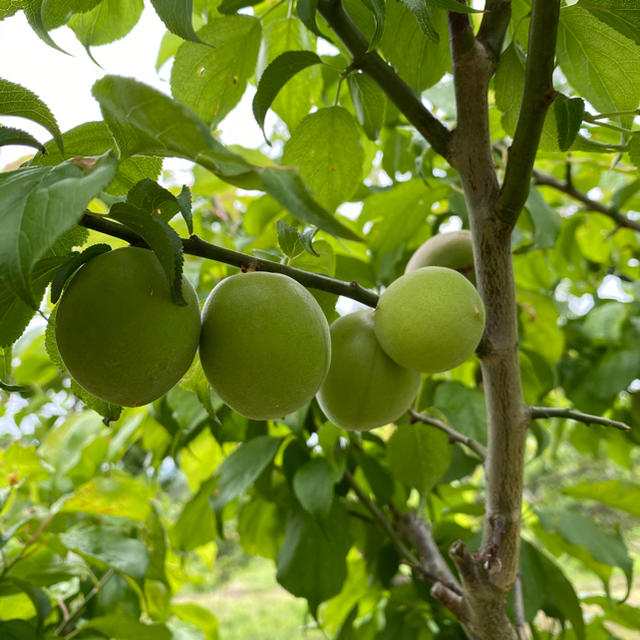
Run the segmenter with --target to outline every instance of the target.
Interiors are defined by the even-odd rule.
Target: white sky
[[[106,74],[115,74],[135,78],[170,95],[169,79],[170,65],[165,65],[160,76],[156,72],[155,63],[161,39],[167,29],[147,1],[139,22],[125,38],[110,44],[92,48],[92,53],[102,68],[93,63],[70,29],[62,27],[51,32],[52,39],[63,49],[73,55],[65,55],[42,42],[29,26],[22,12],[0,22],[0,77],[19,84],[31,90],[48,105],[63,132],[83,122],[102,119],[99,108],[91,93],[92,84]],[[251,95],[246,94],[237,113],[233,113],[226,119],[222,137],[225,143],[254,146],[262,142],[262,135],[251,113]],[[42,127],[23,118],[0,116],[0,123],[26,130],[43,143],[52,137]],[[0,169],[10,162],[35,151],[29,147],[7,146],[0,148]],[[165,161],[165,167],[174,163]]]

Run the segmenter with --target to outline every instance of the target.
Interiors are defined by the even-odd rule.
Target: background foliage
[[[52,113],[29,89],[0,79],[0,114],[28,118],[46,127],[53,139],[40,141],[19,129],[0,127],[0,143],[29,144],[36,155],[0,175],[0,359],[2,442],[0,453],[0,638],[87,638],[206,640],[226,637],[215,611],[181,595],[210,582],[232,545],[271,561],[278,583],[295,596],[306,599],[311,618],[327,637],[385,640],[465,637],[453,616],[429,594],[428,577],[402,553],[403,513],[428,519],[438,546],[445,551],[457,538],[478,546],[485,478],[479,456],[441,432],[408,417],[369,433],[348,433],[327,422],[315,402],[279,422],[247,421],[224,405],[209,388],[197,361],[178,386],[148,407],[121,410],[89,396],[66,376],[47,324],[64,281],[88,255],[80,252],[96,244],[125,245],[125,241],[92,229],[84,210],[119,220],[141,235],[161,257],[169,275],[181,259],[175,237],[195,235],[219,246],[378,290],[397,279],[415,248],[441,230],[469,226],[458,175],[416,132],[373,80],[351,66],[351,56],[309,2],[193,1],[193,13],[169,1],[151,2],[169,30],[158,46],[158,67],[173,60],[170,98],[132,79],[106,75],[92,88],[104,119],[61,132]],[[626,432],[557,417],[532,422],[527,442],[521,575],[525,620],[535,638],[630,638],[640,625],[633,571],[638,559],[640,379],[640,139],[634,119],[640,100],[640,11],[624,0],[581,0],[561,9],[554,86],[559,93],[546,118],[530,194],[513,236],[522,377],[526,402],[602,415],[636,428]],[[462,8],[444,0],[425,3],[344,0],[344,6],[367,39],[448,126],[456,122],[445,10]],[[0,1],[0,19],[23,10],[36,34],[55,47],[53,28],[66,24],[88,50],[123,37],[138,21],[144,3],[119,0],[79,0],[63,3]],[[526,0],[514,0],[507,38],[492,85],[490,111],[496,168],[502,172],[522,99],[530,6]],[[425,377],[415,407],[486,446],[486,415],[478,362],[474,358],[448,373]],[[257,90],[252,109],[268,140],[254,149],[221,146],[215,131],[246,93]],[[214,285],[239,267],[184,254],[184,270],[203,301]],[[162,156],[193,160],[193,183],[184,189],[160,168]],[[327,291],[312,290],[330,322],[357,304]],[[396,531],[394,539],[384,534],[378,514]]]

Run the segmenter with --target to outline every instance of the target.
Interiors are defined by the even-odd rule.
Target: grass
[[[221,640],[313,640],[327,640],[322,632],[314,628],[315,624],[307,613],[306,602],[287,593],[275,580],[275,568],[273,562],[253,556],[242,568],[234,571],[230,579],[208,593],[188,593],[178,599],[183,602],[194,602],[206,608],[218,618]]]

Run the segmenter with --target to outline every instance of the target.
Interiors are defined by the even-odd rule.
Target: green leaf
[[[319,30],[316,22],[317,0],[297,0],[296,5],[296,11],[298,16],[304,25],[313,33],[319,36],[323,36]]]
[[[5,347],[14,343],[22,334],[36,312],[35,308],[29,305],[10,288],[6,282],[0,279],[0,347]],[[33,294],[37,309],[44,295],[47,285],[60,266],[66,261],[66,257],[57,256],[40,259],[34,266],[31,277]]]
[[[128,203],[114,203],[109,212],[109,217],[122,223],[142,237],[155,253],[164,271],[171,290],[172,299],[175,304],[183,306],[187,304],[182,293],[183,276],[182,271],[184,260],[180,238],[173,228],[160,218],[127,202]]]
[[[629,155],[631,160],[636,167],[637,170],[640,174],[640,135],[632,135],[629,145]]]
[[[267,111],[282,88],[296,74],[309,66],[322,63],[318,55],[309,51],[288,51],[275,58],[267,67],[260,78],[255,96],[252,105],[254,116],[265,136],[265,140],[269,142],[264,131],[264,122]]]
[[[105,565],[125,574],[137,580],[141,580],[145,575],[148,562],[148,555],[145,545],[138,539],[125,536],[122,530],[116,527],[105,525],[78,524],[64,532],[59,534],[59,538],[64,546],[85,558]]]
[[[14,145],[29,146],[37,149],[43,152],[44,148],[43,145],[34,137],[30,134],[22,130],[15,128],[3,126],[0,125],[0,147],[5,146]]]
[[[171,603],[171,613],[186,622],[193,624],[204,633],[204,640],[219,640],[219,625],[218,620],[212,612],[200,605],[191,602]]]
[[[118,615],[114,614],[100,617],[91,618],[82,625],[82,630],[95,630],[107,637],[119,640],[171,640],[175,637],[165,625],[158,623],[146,624],[134,618],[120,614]]]
[[[110,245],[104,244],[97,244],[89,247],[80,253],[74,255],[57,270],[52,280],[50,297],[53,304],[57,303],[59,299],[65,284],[72,274],[83,265],[96,256],[111,250]]]
[[[637,517],[640,517],[640,484],[628,481],[616,479],[597,482],[584,482],[562,489],[562,493],[581,500],[595,500],[614,508],[623,510]]]
[[[277,581],[293,595],[308,599],[311,611],[315,613],[317,606],[322,602],[337,594],[343,585],[347,573],[345,557],[350,546],[348,534],[348,515],[345,507],[335,500],[331,511],[327,519],[320,523],[302,509],[293,512],[287,522],[285,538],[277,558]]]
[[[312,63],[288,79],[285,86],[281,86],[272,100],[271,108],[286,124],[291,133],[312,107],[323,105],[321,93],[322,79],[320,67]],[[308,54],[315,49],[315,36],[297,19],[292,17],[272,21],[264,26],[263,36],[255,78],[260,81],[268,66],[283,53],[304,51]],[[264,114],[269,107],[268,103],[264,108]]]
[[[72,228],[80,219],[88,202],[112,180],[118,164],[111,153],[98,159],[92,169],[86,170],[69,161],[52,168],[24,168],[0,174],[0,222],[3,232],[0,236],[0,272],[5,283],[29,305],[36,309],[37,303],[31,279],[34,266],[61,235]]]
[[[563,72],[573,87],[597,109],[603,112],[636,109],[640,100],[640,46],[599,20],[585,9],[575,5],[561,10],[557,44],[558,61]],[[615,54],[615,64],[612,64],[612,54]]]
[[[210,499],[215,489],[216,479],[210,479],[202,484],[198,491],[183,507],[179,517],[170,533],[170,537],[172,544],[176,549],[186,551],[195,549],[215,539],[217,532],[215,518]]]
[[[0,621],[0,633],[3,640],[37,640],[40,635],[37,628],[28,621],[20,619],[13,619]]]
[[[429,492],[446,472],[452,460],[452,448],[448,441],[447,435],[431,426],[420,423],[399,425],[388,442],[387,452],[389,467],[394,476],[409,486],[415,488],[422,494]]]
[[[100,105],[104,118],[116,141],[121,157],[126,158],[136,154],[169,157],[181,157],[198,163],[226,181],[244,188],[260,188],[261,184],[254,167],[238,155],[227,149],[213,137],[205,123],[185,107],[160,92],[133,79],[114,76],[105,76],[94,84],[92,93]]]
[[[169,31],[188,41],[195,42],[202,42],[194,30],[192,22],[193,3],[192,0],[151,0],[154,9]]]
[[[444,414],[452,427],[486,445],[487,441],[487,424],[485,400],[483,393],[476,389],[469,388],[459,382],[452,381],[441,384],[437,387],[433,402],[434,406]]]
[[[457,0],[426,0],[427,3],[444,10],[451,11],[459,13],[480,13],[483,11],[472,7],[462,4]]]
[[[14,116],[26,118],[42,126],[50,132],[59,148],[62,152],[63,146],[62,135],[55,118],[46,104],[31,91],[19,85],[0,78],[0,115]]]
[[[220,509],[227,503],[237,497],[248,489],[260,474],[273,459],[281,443],[281,439],[265,435],[260,436],[241,444],[229,455],[215,472],[215,476],[218,477],[217,494],[213,503],[216,510]]]
[[[322,207],[314,200],[297,172],[283,168],[265,168],[260,171],[260,176],[265,190],[284,207],[288,209],[296,218],[313,225],[336,236],[352,240],[362,240],[357,234]]]
[[[583,324],[582,329],[591,342],[598,344],[617,342],[621,340],[623,326],[629,315],[630,309],[628,305],[615,301],[606,302],[592,309],[588,314]]]
[[[45,0],[22,0],[20,8],[22,8],[29,24],[39,38],[49,46],[63,53],[67,53],[56,44],[49,35],[48,26],[44,24],[42,8]]]
[[[386,110],[386,98],[384,93],[377,83],[366,74],[358,73],[352,73],[347,76],[349,88],[357,119],[369,139],[374,141],[378,139],[384,122]]]
[[[96,7],[89,11],[75,14],[70,18],[67,24],[74,32],[77,38],[89,52],[90,47],[111,43],[122,38],[131,31],[140,18],[144,5],[143,0],[103,0]]]
[[[242,505],[238,514],[238,533],[240,537],[240,542],[245,552],[252,555],[256,555],[275,560],[282,542],[284,534],[284,516],[281,509],[277,504],[264,500],[259,497],[254,497],[252,501]]]
[[[54,145],[52,140],[44,145],[46,154],[37,154],[30,162],[30,166],[50,166],[59,164],[66,158],[77,156],[93,156],[100,155],[115,147],[113,138],[108,128],[103,121],[84,123],[66,132],[62,136],[65,151],[64,156]],[[161,171],[162,162],[160,158],[152,157],[134,156],[122,160],[119,164],[116,174],[113,180],[105,190],[109,194],[117,196],[125,194],[137,183],[144,178],[156,179]]]
[[[556,120],[558,139],[558,145],[561,151],[565,151],[570,148],[579,132],[585,109],[584,99],[578,98],[569,98],[562,94],[558,94],[553,103]]]
[[[257,60],[261,36],[260,21],[253,17],[241,15],[215,19],[198,31],[198,37],[213,46],[188,42],[183,43],[177,51],[171,74],[171,88],[173,96],[195,112],[202,119],[213,126],[219,123],[239,102],[245,90],[247,81],[254,73]]]
[[[615,624],[624,626],[635,631],[640,630],[640,608],[632,606],[628,604],[619,603],[603,596],[590,596],[582,599],[585,604],[594,605],[598,605],[606,615],[606,621]]]
[[[615,30],[640,45],[640,8],[635,0],[580,0],[578,6],[588,11],[601,21],[607,24]]]
[[[225,15],[231,15],[237,13],[238,10],[242,8],[254,6],[262,1],[260,0],[223,0],[217,7],[218,12]]]
[[[373,15],[375,28],[369,44],[368,51],[371,51],[377,47],[382,37],[384,31],[386,14],[386,5],[384,0],[361,0]]]
[[[328,517],[333,500],[333,472],[330,466],[324,458],[314,458],[301,466],[296,472],[293,479],[294,492],[304,509],[317,519],[324,519]]]
[[[5,486],[27,482],[39,482],[48,476],[48,471],[43,465],[38,455],[34,446],[23,446],[17,441],[15,441],[5,449],[0,451],[0,485]]]
[[[570,621],[578,639],[585,639],[584,624],[580,603],[572,586],[558,566],[545,554],[540,551],[526,540],[522,540],[520,563],[520,572],[522,576],[524,600],[525,620],[531,621],[539,609],[556,618]]]
[[[554,512],[544,511],[538,514],[542,525],[549,531],[555,531],[571,544],[585,548],[596,561],[607,565],[620,568],[626,576],[628,586],[630,589],[633,571],[633,560],[629,555],[625,544],[621,537],[604,531],[589,518],[571,511]]]
[[[438,43],[425,36],[412,13],[400,2],[387,3],[384,32],[379,46],[386,58],[396,69],[401,78],[415,90],[421,91],[434,85],[450,68],[450,56],[447,38],[441,38]],[[435,8],[431,13],[434,30],[438,33],[447,33],[446,12]]]
[[[296,228],[290,225],[283,220],[277,220],[276,225],[279,246],[284,255],[290,258],[298,254],[299,252],[299,240],[300,236]]]
[[[378,504],[383,505],[387,504],[391,499],[394,490],[393,481],[388,470],[383,467],[377,459],[369,455],[363,451],[356,451],[356,459],[361,468],[368,483],[376,498]]]
[[[555,247],[556,243],[561,227],[561,218],[555,209],[549,205],[537,188],[531,187],[525,206],[530,214],[534,227],[534,243],[536,247],[542,249]]]
[[[92,9],[103,0],[43,0],[41,8],[41,14],[43,22],[49,30],[59,27],[66,23],[73,13],[83,13]]]
[[[150,515],[150,501],[153,496],[152,490],[142,480],[128,477],[123,475],[113,475],[108,477],[95,477],[78,487],[69,498],[65,500],[60,510],[62,512],[80,512],[88,514],[102,514],[143,521]]]
[[[364,155],[359,139],[359,134],[352,116],[345,109],[336,106],[322,109],[305,117],[292,134],[291,138],[286,143],[282,158],[282,164],[298,167],[302,177],[313,193],[314,199],[327,208],[333,210],[352,195],[361,180]]]
[[[358,221],[362,226],[367,222],[374,223],[367,236],[369,246],[373,252],[380,256],[395,250],[402,244],[413,238],[425,221],[430,212],[435,192],[429,190],[422,180],[415,179],[400,183],[391,190],[375,193],[366,199]]]
[[[440,41],[440,37],[434,25],[426,0],[401,0],[406,7],[413,13],[422,32],[427,38],[436,44]]]

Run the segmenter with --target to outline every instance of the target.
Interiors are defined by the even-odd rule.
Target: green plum
[[[329,368],[331,349],[328,323],[318,303],[304,287],[290,277],[281,274],[262,272],[250,272],[229,277],[219,283],[209,295],[203,310],[200,356],[202,366],[209,383],[226,404],[245,417],[259,420],[280,418],[298,409],[313,398],[325,377]]]
[[[401,366],[417,371],[433,373],[449,370],[459,365],[472,355],[484,332],[485,310],[480,296],[470,281],[457,271],[443,267],[430,266],[411,271],[394,281],[381,295],[375,314],[375,333],[384,351]]]
[[[196,354],[200,332],[200,307],[195,291],[189,282],[183,277],[183,292],[187,306],[178,306],[172,301],[170,288],[160,262],[151,250],[135,247],[124,247],[98,255],[82,266],[66,287],[57,309],[55,333],[58,349],[65,366],[73,378],[90,393],[106,401],[123,406],[140,406],[153,401],[173,387],[187,370]]]
[[[472,241],[471,233],[467,230],[458,230],[434,235],[421,245],[410,258],[405,269],[405,274],[426,266],[439,266],[454,269],[466,276],[475,283]]]
[[[330,420],[340,427],[351,430],[367,430],[392,422],[400,417],[410,406],[418,391],[421,378],[420,374],[399,366],[384,353],[377,340],[374,329],[374,311],[360,310],[338,318],[331,326],[332,359],[330,369],[317,395],[319,405]]]

